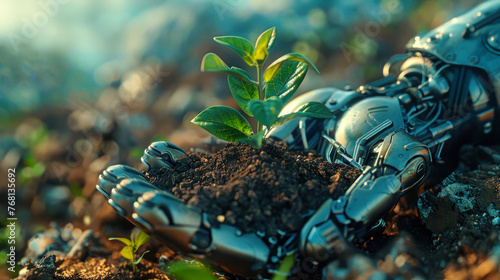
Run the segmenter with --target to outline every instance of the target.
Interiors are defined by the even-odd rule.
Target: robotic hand
[[[499,133],[500,75],[500,0],[487,2],[451,21],[410,41],[405,54],[394,56],[384,67],[384,78],[355,90],[321,89],[302,95],[289,103],[281,114],[288,114],[307,101],[323,102],[335,116],[327,120],[305,118],[293,120],[266,133],[266,137],[286,141],[291,149],[315,149],[329,162],[343,163],[361,169],[363,173],[344,195],[337,200],[328,199],[306,223],[298,235],[283,234],[281,240],[274,240],[252,233],[243,234],[233,226],[212,227],[200,209],[188,206],[171,194],[157,189],[143,178],[141,173],[124,166],[114,166],[107,169],[99,178],[97,189],[109,199],[109,203],[123,216],[140,228],[153,235],[173,249],[186,254],[207,258],[230,272],[246,276],[264,276],[276,269],[279,262],[287,254],[298,250],[301,256],[324,262],[352,252],[350,244],[364,240],[375,229],[384,225],[383,218],[397,203],[402,196],[421,185],[429,174],[432,162],[440,162],[456,151],[460,144],[477,142],[494,138]],[[185,156],[184,152],[170,143],[156,142],[146,149],[143,161],[150,169],[175,165],[177,160]]]
[[[235,227],[223,224],[216,227],[212,227],[205,214],[197,207],[185,205],[183,201],[172,194],[157,188],[146,180],[141,173],[130,167],[122,165],[117,165],[107,168],[99,177],[99,183],[96,188],[107,198],[109,203],[119,214],[144,231],[154,236],[170,248],[175,251],[195,257],[205,258],[217,264],[222,268],[232,273],[247,276],[254,276],[263,275],[277,265],[287,251],[285,245],[277,244],[277,240],[264,238],[265,236],[254,233],[243,233]],[[141,160],[150,169],[175,166],[178,160],[186,156],[182,150],[171,143],[163,142],[155,142],[146,149]],[[294,236],[287,236],[289,243],[293,242]]]

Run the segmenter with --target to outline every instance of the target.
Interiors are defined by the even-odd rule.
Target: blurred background
[[[212,41],[213,36],[235,35],[247,38],[254,42],[260,33],[273,26],[277,26],[277,41],[267,62],[289,52],[301,53],[315,63],[321,74],[310,72],[298,92],[329,86],[342,87],[350,85],[357,86],[381,77],[383,65],[392,54],[404,52],[404,46],[413,36],[434,28],[483,1],[445,0],[353,0],[349,1],[291,0],[162,0],[129,1],[124,0],[90,1],[62,0],[1,0],[0,6],[0,198],[7,202],[7,168],[16,168],[16,216],[18,220],[16,247],[18,261],[24,256],[29,238],[53,222],[63,226],[69,222],[80,228],[92,228],[106,232],[111,225],[130,228],[129,224],[119,220],[101,195],[94,194],[97,176],[107,166],[119,163],[141,168],[140,157],[145,147],[155,140],[167,140],[187,149],[196,145],[209,134],[189,122],[194,116],[207,107],[218,104],[234,106],[225,76],[200,72],[200,62],[205,52],[215,52],[230,66],[246,67],[236,54]],[[0,264],[5,264],[8,232],[3,224],[0,233]],[[2,223],[6,221],[6,209],[0,213]]]

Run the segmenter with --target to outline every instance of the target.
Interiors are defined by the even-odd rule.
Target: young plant
[[[233,36],[214,37],[215,41],[232,49],[250,66],[255,67],[256,73],[255,81],[246,70],[235,67],[228,67],[220,57],[213,53],[207,53],[202,60],[201,71],[206,72],[216,72],[228,74],[229,88],[238,105],[244,113],[257,120],[257,127],[255,133],[243,115],[236,110],[226,106],[214,106],[204,110],[191,121],[217,137],[230,142],[243,142],[260,148],[265,132],[264,127],[268,130],[274,126],[279,125],[298,117],[331,118],[333,114],[320,102],[309,102],[302,105],[292,113],[280,116],[281,111],[285,105],[292,97],[302,82],[310,66],[319,74],[318,70],[307,58],[297,53],[289,53],[272,62],[262,73],[263,66],[275,41],[276,35],[276,27],[267,30],[260,35],[254,45],[245,38]]]
[[[140,263],[145,254],[150,251],[146,251],[135,261],[135,255],[139,248],[145,243],[149,240],[150,236],[141,230],[137,235],[134,236],[134,233],[132,233],[130,239],[124,238],[109,238],[109,240],[118,240],[126,245],[121,251],[121,255],[126,259],[130,260],[134,273],[137,273],[136,265]]]

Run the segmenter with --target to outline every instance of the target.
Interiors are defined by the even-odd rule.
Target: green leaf
[[[314,66],[314,64],[302,55],[297,53],[290,53],[281,57],[276,60],[270,65],[267,68],[264,74],[264,78],[265,82],[269,81],[275,74],[277,71],[281,66],[281,65],[287,61],[293,60],[298,61],[305,63],[310,66],[319,74],[319,73],[318,69]]]
[[[250,82],[254,84],[256,84],[258,83],[252,80],[251,81],[251,77],[249,73],[243,69],[234,66],[229,69],[233,72],[236,72],[248,78],[249,80],[250,81],[246,80],[244,81]],[[231,75],[235,77],[237,76],[233,75]]]
[[[324,118],[331,118],[334,116],[331,112],[324,104],[317,102],[308,102],[297,109],[292,113],[279,117],[276,124],[282,124],[298,117]]]
[[[134,250],[135,248],[134,253],[137,248],[135,246],[136,235],[135,234],[136,231],[132,231],[130,237],[131,244],[134,248]]]
[[[203,58],[201,66],[201,71],[219,71],[224,70],[229,68],[220,57],[213,53],[207,53]]]
[[[250,137],[246,138],[242,138],[238,139],[238,142],[242,143],[247,144],[260,149],[262,146],[263,139],[265,131],[263,130],[255,134]]]
[[[273,77],[266,83],[265,94],[265,99],[269,98],[273,96],[278,96],[282,101],[285,104],[291,99],[302,82],[306,75],[308,69],[308,65],[304,63],[296,61],[287,61],[281,66]]]
[[[143,258],[145,254],[149,252],[149,251],[150,250],[146,251],[142,254],[140,258],[134,262],[132,263],[135,265],[139,264],[142,259]]]
[[[295,254],[291,254],[291,255],[286,256],[282,263],[280,265],[278,269],[275,273],[272,278],[272,280],[283,280],[287,279],[290,271],[292,269],[295,262]]]
[[[283,107],[282,101],[277,97],[271,97],[265,101],[257,100],[253,100],[249,102],[249,109],[252,113],[257,121],[269,128],[275,123]]]
[[[132,245],[132,241],[126,238],[108,238],[108,240],[117,240],[125,244],[126,245]]]
[[[253,45],[246,39],[241,37],[233,36],[222,36],[220,37],[215,37],[214,40],[220,44],[224,45],[230,48],[238,54],[247,64],[251,66],[255,65],[254,56],[253,58],[254,49]]]
[[[211,268],[207,267],[197,260],[192,261],[188,262],[184,260],[179,260],[172,262],[166,270],[167,274],[171,277],[175,279],[182,280],[215,280],[219,279],[214,273]]]
[[[205,110],[195,117],[191,122],[198,125],[215,136],[226,141],[235,142],[237,139],[251,136],[253,132],[251,127],[245,118],[237,111],[231,107],[223,106],[213,106]]]
[[[137,249],[149,240],[150,236],[143,231],[140,231],[135,240],[134,244],[136,249]]]
[[[246,71],[238,68],[229,68],[220,57],[213,53],[207,53],[203,58],[201,65],[201,72],[218,72],[227,74],[238,78],[245,81],[250,82],[257,83],[253,81]]]
[[[134,249],[132,245],[127,245],[129,246],[125,246],[121,251],[121,255],[125,258],[131,261],[133,261],[134,255]]]
[[[228,76],[228,82],[230,90],[234,98],[240,107],[244,112],[250,116],[254,115],[249,111],[248,106],[248,101],[259,99],[259,94],[257,85],[239,79],[232,76]]]
[[[276,27],[272,27],[261,34],[258,38],[255,45],[254,58],[258,65],[259,65],[263,64],[266,59],[268,55],[269,51],[274,44],[276,36]]]

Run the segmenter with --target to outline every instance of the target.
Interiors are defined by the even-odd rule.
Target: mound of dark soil
[[[313,152],[289,151],[283,146],[265,144],[261,150],[244,144],[228,144],[225,148],[212,155],[197,153],[188,153],[188,157],[180,161],[176,167],[153,170],[146,174],[149,181],[158,187],[171,192],[191,205],[195,205],[209,214],[212,223],[223,222],[237,227],[246,232],[265,232],[271,236],[276,235],[278,230],[289,231],[298,231],[305,222],[305,218],[316,210],[328,198],[337,198],[343,194],[360,174],[359,170],[343,165],[328,163],[319,155]]]

